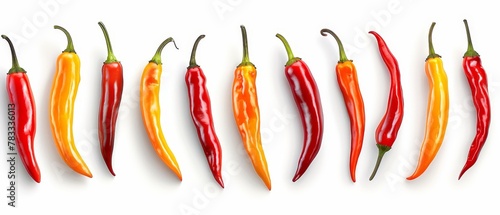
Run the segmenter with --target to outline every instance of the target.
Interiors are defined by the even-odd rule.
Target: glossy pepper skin
[[[165,138],[163,132],[161,125],[160,114],[161,113],[159,92],[160,90],[160,83],[162,71],[161,53],[163,49],[168,43],[173,42],[175,46],[174,38],[168,38],[161,43],[152,59],[149,62],[144,69],[142,75],[140,82],[140,104],[143,121],[146,130],[153,148],[162,161],[171,169],[178,178],[182,181],[182,175],[178,163]]]
[[[377,41],[380,54],[390,74],[390,87],[386,111],[377,128],[375,133],[376,145],[379,151],[377,161],[369,180],[372,180],[375,176],[384,154],[391,149],[397,137],[403,119],[404,111],[404,101],[400,76],[400,69],[396,58],[391,52],[383,38],[377,33],[373,31],[368,32],[375,37]]]
[[[123,68],[121,63],[116,58],[113,52],[108,33],[103,23],[99,22],[98,24],[103,32],[105,39],[108,53],[106,61],[105,60],[102,67],[101,96],[99,107],[98,123],[98,130],[101,152],[103,158],[110,173],[115,177],[115,173],[112,167],[112,159],[117,120],[122,96],[123,86]]]
[[[214,178],[223,189],[224,185],[222,177],[222,152],[219,140],[215,131],[211,108],[211,102],[207,87],[206,86],[206,77],[201,67],[197,65],[195,57],[198,44],[206,35],[200,35],[194,43],[191,55],[190,62],[185,75],[185,80],[187,88],[190,107],[190,113],[198,135],[199,140],[204,152],[211,171]]]
[[[449,111],[449,100],[448,81],[446,73],[444,69],[442,60],[440,55],[436,54],[432,42],[432,34],[435,24],[433,22],[430,28],[428,37],[429,45],[429,54],[425,62],[425,71],[428,79],[429,85],[428,101],[425,134],[421,148],[417,166],[413,174],[406,179],[408,180],[412,180],[417,178],[424,173],[437,154],[441,146],[445,136],[448,121]]]
[[[36,106],[29,79],[25,70],[19,65],[14,47],[10,39],[5,35],[0,36],[7,41],[9,45],[12,57],[12,68],[7,72],[6,84],[9,102],[14,105],[15,116],[14,123],[14,134],[17,151],[27,172],[35,182],[40,183],[41,179],[41,175],[34,150],[34,140],[36,132]],[[11,131],[9,128],[9,134]]]
[[[295,57],[286,39],[282,35],[278,34],[276,36],[283,42],[288,56],[288,60],[285,66],[285,75],[289,83],[290,89],[300,115],[303,129],[303,146],[296,172],[292,180],[294,182],[298,180],[306,171],[320,150],[323,134],[323,113],[319,91],[314,78],[307,64],[300,57]]]
[[[474,49],[472,43],[467,20],[464,20],[468,42],[468,49],[464,55],[462,64],[465,75],[466,76],[471,90],[472,98],[476,111],[476,134],[471,144],[465,165],[464,166],[460,173],[459,180],[467,170],[475,164],[486,141],[488,136],[491,118],[491,112],[489,95],[488,90],[488,84],[487,75],[482,65],[481,59],[478,53]]]
[[[241,29],[243,41],[243,59],[234,72],[234,79],[232,87],[232,102],[234,117],[243,142],[244,147],[251,161],[256,172],[270,191],[271,189],[271,181],[266,158],[262,145],[260,130],[260,113],[257,94],[256,83],[256,77],[257,73],[256,68],[253,63],[250,62],[248,52],[248,48],[247,35],[245,27],[242,24]]]
[[[55,144],[61,157],[68,166],[76,172],[92,179],[92,174],[76,148],[74,139],[73,130],[74,104],[77,95],[80,79],[80,58],[76,53],[74,48],[72,39],[68,31],[57,25],[53,27],[64,32],[68,41],[67,48],[58,56],[56,64],[56,70],[52,85],[50,99],[50,110],[49,115],[52,133]]]
[[[342,93],[350,120],[351,132],[351,142],[350,165],[350,171],[351,179],[354,183],[356,180],[355,174],[356,172],[356,168],[359,156],[362,149],[365,127],[365,118],[364,101],[359,86],[356,67],[346,56],[342,43],[336,34],[332,31],[328,29],[322,29],[320,32],[323,36],[327,36],[327,33],[333,36],[338,43],[340,59],[336,66],[336,70],[337,80]]]

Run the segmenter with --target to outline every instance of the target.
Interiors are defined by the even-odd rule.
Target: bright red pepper
[[[190,63],[185,76],[185,80],[187,87],[190,107],[190,111],[192,119],[197,131],[198,137],[203,149],[213,176],[223,189],[224,185],[222,178],[222,155],[220,143],[215,131],[211,108],[211,102],[207,87],[206,86],[206,78],[203,71],[199,65],[197,65],[195,58],[197,46],[201,39],[205,37],[205,35],[200,35],[194,43],[190,59]]]
[[[98,23],[102,30],[106,41],[108,55],[107,60],[103,63],[102,70],[101,93],[101,98],[99,108],[98,124],[99,138],[101,150],[101,153],[109,171],[114,176],[115,174],[112,165],[112,156],[113,152],[117,118],[121,101],[123,88],[123,69],[121,63],[116,58],[113,52],[108,33],[103,23]]]
[[[10,103],[14,105],[15,116],[14,123],[14,134],[17,151],[26,170],[33,180],[40,184],[41,179],[41,175],[34,151],[34,139],[36,132],[36,107],[29,79],[25,70],[19,65],[14,47],[10,39],[5,35],[0,36],[7,41],[10,47],[12,58],[12,67],[8,72],[6,82],[7,91]]]
[[[472,97],[476,110],[477,117],[476,124],[476,134],[471,144],[465,165],[460,173],[459,180],[467,170],[475,164],[484,145],[488,136],[491,118],[490,102],[488,90],[488,84],[487,75],[482,65],[480,56],[474,49],[472,43],[467,20],[464,20],[468,42],[468,48],[463,57],[463,68],[471,90]]]
[[[398,62],[387,46],[387,45],[381,36],[377,33],[373,31],[368,32],[376,38],[381,56],[390,74],[390,80],[391,82],[389,92],[388,101],[385,114],[377,127],[375,136],[376,140],[376,145],[379,151],[378,158],[372,174],[369,180],[373,179],[378,169],[384,154],[391,149],[395,141],[403,119],[404,111],[404,104],[403,95],[400,77],[400,72]]]
[[[313,76],[307,64],[300,57],[295,57],[286,39],[282,35],[278,34],[276,36],[283,42],[288,56],[288,60],[285,66],[285,75],[287,79],[295,102],[301,117],[303,129],[303,146],[296,172],[292,180],[294,182],[298,180],[306,171],[320,150],[323,133],[323,114],[319,91]]]

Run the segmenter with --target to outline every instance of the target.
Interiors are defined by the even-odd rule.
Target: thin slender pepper
[[[34,150],[34,140],[36,132],[36,106],[29,79],[26,72],[19,64],[14,47],[10,39],[5,35],[0,36],[7,41],[10,48],[12,60],[12,66],[7,74],[6,83],[7,91],[10,103],[8,109],[13,108],[14,112],[12,116],[9,113],[9,120],[13,120],[13,124],[9,123],[8,135],[9,149],[10,151],[14,151],[14,145],[11,149],[11,143],[14,143],[23,164],[27,172],[35,182],[40,183],[41,179],[41,175]]]
[[[323,114],[319,91],[313,76],[307,64],[300,57],[295,57],[286,39],[280,34],[275,35],[281,40],[285,47],[288,56],[288,60],[285,65],[285,75],[288,81],[292,94],[300,115],[303,128],[303,146],[296,172],[292,180],[294,182],[298,180],[306,171],[320,150],[323,134]]]
[[[194,43],[191,55],[190,62],[185,75],[185,80],[187,88],[190,107],[190,111],[192,119],[197,131],[198,137],[203,149],[213,176],[223,189],[224,185],[222,177],[222,153],[220,144],[214,126],[211,108],[211,102],[208,90],[206,86],[206,77],[201,67],[197,64],[195,59],[197,46],[201,39],[205,38],[205,35],[200,35]]]
[[[271,182],[266,157],[262,146],[260,130],[260,113],[256,85],[256,77],[257,73],[255,65],[249,60],[247,35],[245,26],[240,25],[243,41],[243,57],[242,61],[237,67],[234,73],[234,79],[232,89],[232,102],[234,117],[243,142],[244,146],[256,172],[263,181],[269,190],[271,190]]]
[[[123,68],[121,63],[116,58],[113,52],[108,33],[103,23],[99,22],[98,24],[103,32],[105,39],[108,53],[106,61],[104,61],[102,68],[101,95],[98,119],[98,130],[101,152],[103,158],[110,173],[114,176],[116,176],[112,167],[112,159],[117,119],[122,96],[123,86]]]
[[[76,53],[74,48],[72,39],[68,31],[61,27],[56,25],[54,28],[62,31],[67,36],[67,48],[58,56],[56,64],[56,70],[52,85],[50,99],[50,112],[49,114],[52,133],[55,144],[61,157],[68,166],[76,172],[92,179],[92,174],[76,148],[74,139],[73,130],[74,104],[77,95],[80,78],[80,58]]]
[[[359,156],[362,149],[365,127],[365,116],[364,103],[359,86],[356,67],[346,56],[343,46],[338,36],[332,31],[328,29],[323,29],[319,32],[324,36],[327,36],[326,32],[334,37],[339,47],[339,54],[340,58],[336,66],[337,81],[342,92],[348,114],[349,114],[351,129],[351,142],[350,165],[350,171],[351,179],[354,183],[356,180],[355,174],[356,172],[356,168]]]
[[[404,103],[399,66],[397,60],[391,52],[383,38],[377,33],[373,31],[368,32],[375,37],[377,41],[380,54],[390,74],[390,86],[387,106],[386,107],[386,111],[377,128],[375,133],[376,145],[379,151],[377,161],[371,176],[368,180],[372,180],[376,174],[384,154],[391,149],[396,139],[403,119],[404,111]]]
[[[476,109],[476,134],[471,144],[465,165],[461,171],[458,179],[460,179],[467,170],[475,164],[484,145],[488,136],[491,118],[490,99],[489,99],[487,75],[482,65],[480,55],[474,50],[467,21],[464,19],[465,26],[467,35],[468,47],[463,57],[463,61],[462,65],[470,87],[473,101]]]
[[[448,121],[449,111],[449,102],[448,81],[446,73],[443,66],[441,56],[435,53],[432,41],[432,33],[436,22],[433,22],[430,28],[428,36],[429,54],[425,62],[425,70],[429,85],[428,101],[425,134],[421,148],[417,166],[413,174],[406,179],[411,180],[415,179],[425,172],[437,154],[441,146],[445,136]]]
[[[145,128],[151,142],[153,148],[162,161],[171,169],[178,178],[182,181],[182,175],[178,163],[165,138],[162,130],[160,116],[161,111],[159,97],[161,75],[162,71],[161,52],[166,45],[171,42],[177,47],[173,38],[169,37],[161,43],[153,57],[146,66],[143,71],[140,83],[140,104],[143,121]]]

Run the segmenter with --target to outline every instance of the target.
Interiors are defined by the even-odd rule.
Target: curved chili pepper
[[[404,111],[404,102],[400,76],[400,72],[398,63],[396,59],[381,36],[377,33],[373,31],[368,32],[376,38],[381,56],[390,74],[390,81],[391,81],[386,111],[377,128],[375,133],[376,145],[379,151],[377,161],[371,176],[368,180],[372,180],[376,174],[384,154],[391,149],[396,139],[403,119]]]
[[[5,35],[0,36],[7,41],[10,48],[12,60],[12,66],[7,74],[6,83],[7,91],[10,103],[14,105],[15,112],[16,116],[14,120],[14,134],[17,151],[26,170],[31,177],[35,182],[40,183],[41,179],[41,175],[34,151],[34,139],[36,132],[36,106],[29,79],[26,72],[19,64],[14,47],[10,39]]]
[[[194,43],[191,55],[190,62],[185,75],[185,80],[187,87],[190,107],[190,111],[192,119],[197,131],[198,137],[203,149],[213,176],[223,189],[224,185],[222,178],[222,156],[220,143],[215,131],[211,108],[211,102],[207,87],[206,86],[206,78],[203,71],[199,65],[197,65],[195,57],[198,44],[206,35],[200,35]]]
[[[121,101],[123,88],[123,70],[122,65],[116,58],[113,52],[108,33],[103,23],[99,22],[98,24],[103,32],[105,39],[108,53],[107,58],[102,67],[101,96],[99,108],[98,123],[98,129],[101,152],[103,158],[110,173],[114,176],[116,176],[112,167],[112,156],[113,152],[117,118]]]
[[[432,41],[432,33],[436,22],[433,22],[430,28],[428,36],[429,50],[429,54],[425,62],[425,70],[429,84],[429,88],[426,125],[424,138],[420,152],[420,155],[417,166],[413,174],[406,179],[411,180],[415,179],[425,172],[428,167],[437,154],[441,146],[444,139],[448,121],[449,111],[449,102],[448,81],[446,73],[443,66],[441,56],[435,53]]]
[[[50,121],[52,133],[56,146],[61,157],[69,167],[79,174],[92,178],[92,174],[86,164],[81,157],[75,145],[73,130],[74,104],[76,97],[80,80],[80,58],[76,53],[74,48],[72,39],[68,31],[61,27],[56,25],[54,28],[60,30],[66,35],[68,43],[66,49],[58,56],[56,64],[56,70],[52,85],[50,99]]]
[[[170,37],[161,43],[153,57],[146,66],[143,71],[140,83],[140,106],[144,125],[154,150],[161,159],[175,174],[182,182],[182,177],[180,169],[176,159],[173,153],[169,147],[162,131],[160,116],[161,111],[159,98],[160,84],[162,70],[161,53],[163,49],[168,43],[173,42],[176,48],[177,48],[174,40]]]
[[[324,36],[327,36],[326,32],[334,37],[339,47],[339,52],[340,58],[336,67],[336,71],[338,83],[343,95],[347,111],[349,115],[351,128],[351,142],[350,165],[350,173],[352,181],[356,181],[355,173],[359,156],[362,148],[365,128],[365,117],[364,102],[360,90],[358,81],[356,68],[352,61],[347,58],[342,44],[338,36],[332,31],[328,29],[323,29],[319,32]]]
[[[243,58],[241,63],[237,67],[234,73],[234,79],[232,89],[232,102],[234,117],[245,148],[256,172],[263,181],[269,190],[271,190],[271,182],[266,157],[262,146],[260,130],[260,114],[256,86],[256,77],[257,73],[256,68],[253,63],[250,62],[248,52],[248,46],[246,28],[242,25],[240,25],[243,41]]]
[[[458,179],[460,179],[467,170],[475,164],[484,145],[488,136],[491,118],[490,99],[489,99],[487,75],[482,65],[480,56],[474,49],[472,43],[467,20],[463,20],[466,28],[468,44],[467,50],[463,57],[463,68],[471,90],[473,102],[475,106],[477,115],[476,126],[476,134],[471,144],[465,165],[461,171]]]
[[[303,129],[303,146],[296,172],[292,180],[294,182],[298,180],[306,171],[320,150],[323,133],[323,114],[319,91],[313,76],[307,64],[300,57],[295,57],[286,39],[280,34],[275,35],[281,40],[285,47],[288,56],[288,60],[285,66],[285,75],[287,79],[295,102],[301,117]]]

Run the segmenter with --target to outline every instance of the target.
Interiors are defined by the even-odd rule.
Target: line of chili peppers
[[[53,28],[63,31],[67,40],[67,47],[57,58],[50,98],[50,123],[55,145],[63,161],[75,172],[91,178],[92,174],[76,148],[72,130],[74,109],[80,78],[80,60],[74,48],[72,37],[66,29],[57,25]],[[256,172],[270,191],[271,180],[260,134],[260,115],[256,84],[257,71],[255,66],[249,59],[247,29],[242,25],[243,53],[242,62],[235,68],[232,92],[232,101],[234,118],[245,148]],[[303,146],[295,174],[292,179],[294,183],[304,174],[319,152],[323,135],[323,112],[318,88],[309,67],[301,58],[295,57],[286,39],[280,34],[276,34],[284,46],[288,57],[284,73],[300,115],[303,128]],[[444,139],[448,121],[449,103],[448,80],[440,55],[435,53],[432,41],[432,35],[435,23],[431,24],[428,34],[429,53],[425,61],[425,71],[429,84],[426,126],[419,159],[414,173],[406,178],[410,180],[416,179],[426,171],[439,151]],[[42,177],[34,154],[34,139],[36,131],[36,107],[26,70],[19,66],[13,44],[7,36],[1,35],[9,44],[12,57],[12,67],[7,74],[7,90],[10,102],[16,107],[15,132],[16,146],[26,170],[33,180],[39,183]],[[194,43],[185,77],[192,120],[214,179],[223,187],[222,168],[222,152],[219,140],[216,134],[212,115],[210,98],[206,84],[206,78],[195,57],[198,44],[206,35],[200,35]],[[140,82],[140,105],[144,126],[154,150],[162,161],[182,180],[181,170],[173,153],[170,149],[164,136],[160,121],[159,93],[162,70],[161,54],[164,47],[171,42],[177,47],[173,38],[169,37],[161,43],[153,57],[144,68]],[[115,175],[112,165],[112,158],[117,121],[123,88],[123,67],[114,55],[108,33],[103,23],[99,22],[107,47],[107,58],[103,63],[102,69],[101,94],[98,119],[98,131],[102,157],[110,173]],[[365,108],[357,77],[357,71],[353,61],[347,58],[340,38],[331,30],[325,28],[319,32],[324,36],[330,34],[336,40],[339,50],[339,59],[335,68],[338,85],[341,90],[350,122],[351,131],[350,174],[352,182],[356,182],[356,166],[362,149],[365,129]],[[404,101],[398,62],[381,36],[376,32],[370,31],[377,41],[379,52],[390,74],[390,87],[386,110],[375,132],[376,145],[379,153],[375,166],[369,180],[373,179],[379,168],[383,157],[392,147],[396,140],[404,116]],[[491,114],[486,73],[482,66],[479,54],[474,50],[467,20],[463,20],[466,30],[468,46],[463,58],[463,69],[469,83],[473,100],[477,111],[477,133],[470,147],[466,162],[459,175],[459,179],[476,162],[488,136]]]

